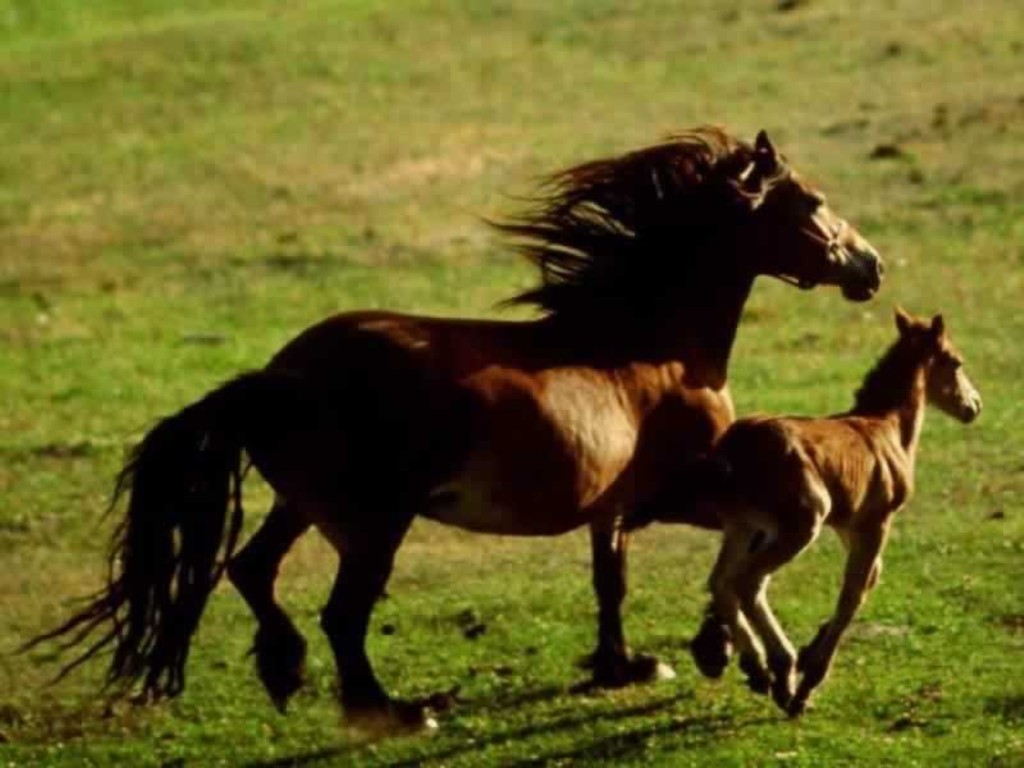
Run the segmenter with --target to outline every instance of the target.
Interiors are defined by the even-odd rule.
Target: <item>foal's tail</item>
[[[280,407],[281,395],[294,395],[295,380],[261,371],[243,374],[157,424],[137,446],[117,478],[112,508],[124,494],[128,496],[127,512],[115,532],[110,553],[106,587],[90,598],[88,604],[58,627],[29,641],[24,650],[51,639],[64,638],[62,651],[79,646],[99,629],[102,634],[59,672],[61,678],[108,646],[114,646],[107,683],[129,686],[141,678],[144,693],[155,697],[179,695],[185,684],[184,670],[191,640],[209,596],[223,572],[237,544],[243,516],[241,497],[243,451],[253,428],[253,417]]]

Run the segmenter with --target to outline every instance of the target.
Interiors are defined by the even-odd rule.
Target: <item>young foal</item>
[[[962,362],[945,331],[941,314],[929,321],[914,318],[897,309],[895,319],[900,336],[865,379],[851,412],[828,418],[758,417],[737,420],[717,443],[713,458],[722,475],[723,490],[716,503],[723,524],[724,540],[710,580],[715,612],[728,623],[751,688],[762,693],[770,688],[775,702],[792,716],[801,715],[811,694],[826,676],[843,633],[880,576],[882,552],[892,518],[911,495],[916,454],[926,401],[964,423],[971,423],[981,411],[981,397],[963,371]],[[824,523],[837,531],[848,552],[842,588],[834,614],[795,659],[793,649],[768,606],[766,594],[769,576],[815,541]],[[760,641],[767,649],[767,670]],[[794,693],[796,673],[802,675]]]

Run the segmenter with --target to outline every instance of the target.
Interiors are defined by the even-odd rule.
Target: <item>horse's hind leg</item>
[[[374,731],[412,730],[434,727],[422,703],[394,700],[388,695],[375,675],[366,652],[366,640],[372,609],[383,592],[392,571],[394,556],[411,522],[410,517],[379,517],[359,530],[347,530],[343,533],[329,529],[324,532],[340,554],[339,570],[329,599],[321,614],[321,625],[328,637],[335,657],[339,679],[341,704],[348,722],[358,727]]]
[[[283,711],[289,698],[302,685],[306,648],[305,641],[293,623],[275,599],[274,586],[280,563],[293,544],[309,528],[309,523],[279,497],[262,525],[246,545],[231,561],[228,567],[229,578],[244,598],[258,621],[254,650],[258,674],[275,705]]]
[[[593,563],[593,582],[598,602],[598,646],[588,662],[593,672],[593,685],[617,688],[631,683],[675,677],[673,670],[653,657],[645,655],[630,656],[622,627],[621,607],[626,595],[626,553],[629,534],[616,525],[594,523],[590,529]]]

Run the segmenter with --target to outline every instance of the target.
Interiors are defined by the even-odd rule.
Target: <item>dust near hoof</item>
[[[399,736],[418,735],[428,735],[438,731],[439,725],[436,719],[426,707],[419,703],[395,701],[381,707],[351,709],[346,710],[344,728],[348,735],[360,740],[374,740]]]

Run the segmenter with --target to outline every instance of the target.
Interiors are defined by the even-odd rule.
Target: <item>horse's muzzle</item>
[[[866,243],[861,243],[855,248],[847,247],[848,261],[848,274],[841,284],[842,295],[848,300],[860,302],[870,300],[880,288],[885,269],[884,263],[878,253]]]

